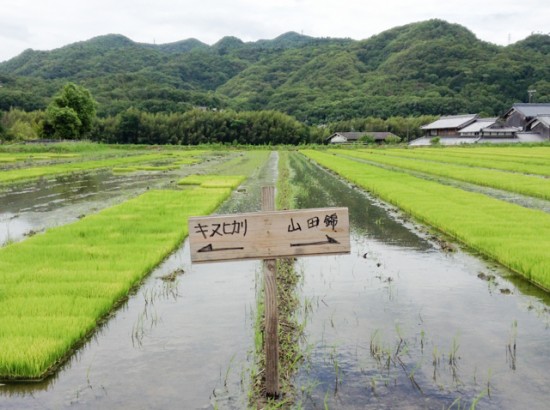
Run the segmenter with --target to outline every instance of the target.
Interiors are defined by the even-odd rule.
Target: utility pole
[[[534,95],[536,92],[536,90],[535,89],[532,89],[528,90],[528,96],[529,94],[528,102],[531,103],[532,103],[534,99]]]

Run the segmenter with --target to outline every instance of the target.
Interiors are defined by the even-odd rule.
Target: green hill
[[[152,112],[185,111],[194,106],[243,110],[275,109],[295,116],[302,121],[316,123],[357,117],[481,112],[498,115],[513,103],[526,100],[529,87],[537,89],[536,102],[550,102],[550,36],[537,34],[504,48],[481,41],[466,28],[440,20],[430,20],[394,28],[362,41],[348,39],[316,38],[290,32],[271,40],[244,42],[234,37],[225,37],[210,47],[194,38],[163,45],[137,43],[123,36],[112,34],[69,45],[49,52],[28,50],[10,60],[0,64],[0,110],[16,107],[31,110],[45,107],[50,97],[68,80],[87,87],[98,101],[100,115],[116,114],[130,107]]]

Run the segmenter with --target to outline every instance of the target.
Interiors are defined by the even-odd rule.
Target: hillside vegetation
[[[504,48],[481,41],[465,27],[439,20],[430,20],[394,28],[362,41],[347,39],[315,38],[294,33],[286,33],[272,40],[244,42],[234,37],[225,37],[211,47],[195,39],[160,45],[137,43],[121,35],[111,34],[76,43],[49,52],[28,50],[16,57],[0,64],[0,110],[20,108],[28,111],[45,108],[49,100],[64,83],[71,81],[88,88],[99,103],[98,115],[115,115],[131,107],[151,113],[185,111],[197,106],[243,110],[276,110],[295,116],[298,120],[311,124],[373,116],[378,117],[432,115],[480,112],[492,115],[500,114],[513,103],[526,100],[528,88],[536,88],[536,102],[550,102],[550,36],[537,34]]]

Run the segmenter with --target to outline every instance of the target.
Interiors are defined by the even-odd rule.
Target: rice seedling
[[[501,171],[497,170],[476,168],[468,166],[438,163],[414,159],[400,158],[369,152],[345,150],[338,150],[339,153],[356,158],[368,160],[373,162],[409,170],[416,171],[431,175],[440,176],[456,180],[518,193],[529,196],[545,199],[550,199],[550,179]],[[548,167],[549,174],[550,176],[550,167]]]
[[[184,158],[191,163],[199,160],[191,157],[205,153],[202,151],[178,151],[175,155],[173,152],[128,156],[130,157],[120,157],[97,160],[55,164],[47,166],[38,166],[30,168],[14,169],[5,171],[0,174],[0,184],[6,184],[35,179],[42,177],[55,176],[77,172],[84,172],[108,168],[120,168],[124,165],[147,164],[159,162],[173,162]]]
[[[360,152],[367,152],[399,158],[408,158],[433,162],[482,168],[486,168],[532,174],[545,175],[550,175],[550,148],[545,157],[527,156],[509,156],[496,155],[486,151],[480,153],[479,149],[459,150],[452,151],[448,148],[440,149],[413,149],[363,150]]]
[[[117,206],[86,217],[72,224],[52,229],[21,242],[8,245],[0,249],[0,379],[11,380],[41,378],[50,373],[85,339],[116,305],[122,302],[133,288],[159,263],[182,242],[187,234],[187,217],[211,213],[230,193],[230,189],[196,189],[181,191],[151,191]],[[136,325],[136,337],[140,332],[140,326]]]
[[[210,175],[191,175],[184,178],[178,182],[178,185],[198,185],[204,188],[231,188],[233,189],[239,186],[247,177],[240,175]]]
[[[333,170],[343,177],[388,202],[399,207],[422,222],[433,226],[445,234],[464,243],[473,249],[499,262],[544,289],[550,291],[550,215],[541,211],[529,209],[494,199],[478,193],[469,192],[412,176],[402,172],[392,171],[353,160],[315,151],[301,151],[307,156],[327,168]]]

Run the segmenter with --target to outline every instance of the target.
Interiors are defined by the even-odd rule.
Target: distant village
[[[424,146],[437,144],[444,145],[454,145],[484,143],[505,144],[518,143],[537,143],[550,141],[550,103],[539,104],[535,103],[515,103],[502,117],[482,118],[476,114],[471,114],[448,116],[443,116],[431,123],[421,127],[425,135],[409,142],[409,146]],[[359,142],[363,136],[368,136],[376,143],[386,142],[390,138],[397,138],[394,134],[387,132],[336,132],[326,139],[330,144]]]

